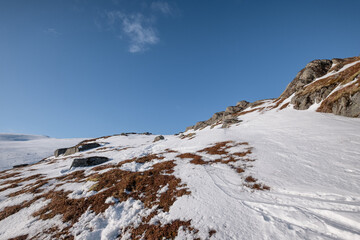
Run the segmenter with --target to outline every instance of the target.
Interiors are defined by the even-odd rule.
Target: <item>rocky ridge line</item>
[[[290,103],[294,109],[301,110],[305,110],[315,104],[319,104],[316,111],[320,112],[331,113],[338,115],[349,117],[360,117],[360,57],[343,58],[335,58],[331,60],[326,59],[320,60],[321,59],[314,60],[307,64],[296,76],[289,84],[283,93],[276,99],[274,99],[274,103],[283,102],[290,97]],[[244,100],[237,103],[236,106],[230,106],[224,111],[214,113],[210,119],[198,122],[194,125],[186,128],[186,131],[191,130],[200,130],[208,126],[213,127],[220,124],[225,128],[242,121],[237,119],[239,115],[247,112],[247,110],[263,104],[265,100],[261,100],[251,103]]]

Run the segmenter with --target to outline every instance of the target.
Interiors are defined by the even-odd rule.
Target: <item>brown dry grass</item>
[[[245,178],[245,181],[248,182],[255,182],[258,180],[252,177],[253,176],[249,176]]]
[[[12,238],[7,239],[9,240],[26,240],[28,236],[28,234],[24,235],[23,235]]]
[[[341,84],[345,84],[353,80],[356,76],[360,74],[360,63],[358,63],[340,72],[328,77],[316,81],[310,84],[300,91],[299,90],[298,95],[302,96],[303,95],[314,92],[319,91],[321,88],[333,85]]]
[[[357,80],[357,81],[333,93],[329,96],[322,102],[320,106],[317,110],[319,112],[324,112],[331,113],[332,111],[333,104],[340,99],[340,98],[344,96],[349,97],[356,93],[360,91],[360,79]]]
[[[213,229],[209,231],[209,237],[212,237],[216,232],[217,231]]]
[[[232,141],[225,141],[216,143],[211,146],[198,151],[196,152],[204,153],[212,155],[218,155],[222,156],[219,159],[207,161],[204,161],[201,156],[194,153],[183,153],[176,156],[182,159],[192,159],[190,163],[198,165],[210,165],[216,163],[226,164],[233,169],[238,173],[241,174],[245,172],[247,167],[252,167],[248,165],[247,166],[246,162],[251,162],[255,161],[254,159],[246,158],[248,155],[252,153],[253,147],[247,147],[246,151],[240,152],[230,153],[226,150],[233,147],[243,145],[249,145],[248,142],[235,143]],[[245,183],[244,186],[248,187],[255,190],[270,190],[270,187],[263,184],[256,184],[257,179],[256,179],[251,176],[249,176],[244,179]],[[241,166],[236,166],[236,164],[230,164],[239,162],[246,163]]]
[[[138,227],[131,229],[132,234],[131,235],[131,239],[145,239],[149,240],[168,239],[175,239],[178,234],[178,231],[180,227],[189,231],[193,233],[194,234],[196,230],[194,230],[191,226],[191,221],[186,221],[176,220],[164,225],[151,225],[147,223],[143,224],[140,224]]]
[[[188,158],[190,159],[194,159],[190,161],[190,163],[195,164],[201,165],[206,164],[207,164],[207,162],[203,160],[202,160],[201,156],[191,153],[185,153],[175,156],[178,157],[182,159]]]
[[[208,154],[215,155],[220,155],[227,154],[229,153],[225,150],[229,148],[228,144],[233,143],[232,141],[225,141],[223,142],[219,142],[212,146],[198,151],[199,152],[204,152]]]
[[[274,101],[275,105],[271,106],[270,109],[270,110],[273,109],[277,108],[278,107],[282,104],[285,99],[286,98],[279,98]]]
[[[104,212],[111,204],[106,204],[105,201],[108,197],[113,196],[121,201],[125,201],[130,198],[142,201],[146,208],[151,208],[156,206],[154,212],[161,211],[169,211],[170,206],[175,202],[177,198],[190,193],[181,182],[181,180],[172,175],[175,164],[174,161],[165,161],[153,165],[152,169],[142,172],[131,172],[115,168],[101,174],[96,173],[88,176],[88,180],[97,181],[93,188],[94,191],[102,191],[94,195],[87,198],[71,199],[67,197],[70,192],[60,191],[51,191],[36,197],[50,200],[50,203],[33,214],[43,220],[49,219],[59,214],[63,216],[63,221],[73,224],[78,221],[79,217],[88,209],[93,210],[96,214]],[[176,236],[179,226],[189,227],[186,221],[175,220],[171,223],[163,226],[157,225],[152,225],[145,222],[136,228],[131,228],[133,236],[140,232],[150,238],[147,239],[156,239],[157,236]],[[77,181],[83,174],[82,170],[74,173],[69,177],[62,177],[62,179]],[[145,162],[159,157],[155,155],[150,155],[146,157],[133,159],[130,161],[138,161]],[[168,188],[166,192],[158,194],[159,190],[167,184]],[[9,212],[9,208],[5,217],[16,212],[15,211]],[[68,235],[65,230],[63,236]],[[16,206],[20,209],[24,206]],[[150,221],[150,218],[144,220]]]
[[[17,205],[5,207],[0,213],[0,221],[18,212],[24,208],[28,207],[40,198],[41,197],[36,197],[31,200],[27,201],[25,201],[22,203]]]
[[[286,103],[280,107],[280,110],[282,110],[286,108],[287,108],[287,106],[291,103],[289,102],[287,103]]]
[[[3,172],[1,176],[0,175],[0,180],[2,179],[6,179],[19,176],[20,174],[20,172],[16,172],[10,173]],[[4,183],[1,183],[1,185],[4,185]]]
[[[338,71],[343,67],[346,65],[354,62],[360,60],[360,57],[352,57],[350,58],[340,59],[336,59],[340,62],[337,65],[333,66],[332,67],[328,72],[332,72],[333,71],[337,72]]]

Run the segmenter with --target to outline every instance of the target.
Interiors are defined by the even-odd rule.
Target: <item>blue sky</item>
[[[126,0],[112,1],[78,0],[74,1],[24,0],[1,0],[0,5],[0,132],[10,132],[48,135],[54,137],[94,137],[131,131],[170,134],[181,131],[198,121],[208,119],[214,112],[221,111],[241,100],[255,101],[261,99],[278,97],[300,69],[313,59],[356,56],[360,54],[360,13],[360,1],[341,0],[283,1],[238,0],[218,1],[209,0],[149,1]]]

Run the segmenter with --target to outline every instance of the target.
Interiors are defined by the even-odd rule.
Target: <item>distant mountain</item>
[[[0,133],[0,141],[27,141],[31,140],[40,139],[49,138],[48,136],[36,135],[27,135],[23,134],[5,133]]]
[[[351,58],[313,61],[300,71],[279,98],[253,102],[241,101],[221,112],[216,113],[209,119],[188,127],[184,133],[172,135],[155,136],[148,133],[140,134],[129,133],[84,140],[71,147],[60,148],[54,154],[34,164],[0,172],[0,239],[260,239],[360,239],[360,110],[359,91],[360,58]],[[49,146],[50,139],[41,139],[21,142],[36,142]]]
[[[48,136],[32,135],[18,134],[0,133],[0,170],[8,169],[13,167],[15,165],[36,163],[42,159],[53,155],[54,151],[58,148],[71,146],[84,139],[77,138],[75,139],[63,139],[49,138]]]

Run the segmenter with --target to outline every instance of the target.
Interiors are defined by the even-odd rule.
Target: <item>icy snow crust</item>
[[[165,136],[165,140],[153,142],[154,136],[139,135],[117,136],[95,140],[107,148],[91,150],[65,157],[51,157],[38,164],[22,169],[19,175],[0,180],[0,185],[11,179],[23,178],[42,173],[45,178],[53,178],[67,175],[79,170],[85,170],[85,175],[89,176],[96,171],[92,167],[69,169],[73,159],[80,156],[104,156],[112,159],[100,166],[117,164],[129,159],[156,154],[163,156],[144,163],[129,162],[118,167],[124,171],[144,172],[152,168],[155,164],[175,159],[174,176],[180,179],[191,193],[177,198],[168,212],[160,211],[152,217],[150,223],[165,224],[178,219],[185,221],[191,220],[191,226],[199,232],[191,233],[180,226],[177,235],[177,239],[209,238],[209,230],[216,231],[209,239],[360,239],[360,119],[347,118],[330,114],[317,113],[313,110],[303,111],[293,110],[290,106],[282,110],[279,109],[290,100],[285,100],[278,108],[272,109],[273,101],[267,101],[255,111],[239,116],[242,122],[229,128],[210,127],[197,131],[189,131],[183,134],[196,133],[195,137],[191,139],[173,135]],[[142,202],[131,198],[122,202],[110,196],[105,202],[111,204],[104,213],[96,214],[88,209],[69,230],[78,239],[131,239],[126,227],[140,225],[143,217],[148,216],[151,209],[146,208]],[[60,229],[70,225],[63,221],[60,215],[47,220],[41,220],[31,214],[42,206],[48,204],[49,200],[39,199],[31,205],[0,221],[0,240],[23,235],[34,236],[47,239],[46,229],[56,226]],[[248,162],[244,173],[238,173],[229,165],[214,161],[222,157],[198,151],[223,141],[238,143],[246,142],[250,145],[234,145],[228,149],[229,153],[242,152],[252,146],[252,153],[248,157],[255,161]],[[86,198],[99,192],[90,190],[95,183],[90,181],[70,183],[59,186],[60,180],[53,181],[42,187],[48,191],[55,189],[65,189],[72,192],[68,198]],[[12,197],[7,196],[12,192],[19,191],[18,187],[0,191],[0,209],[8,207],[14,200],[14,204],[31,199],[28,193]],[[244,179],[249,175],[270,187],[270,190],[256,190],[246,187]],[[193,153],[201,156],[204,161],[212,164],[192,164],[190,158],[177,157],[183,153]],[[163,185],[157,194],[162,194],[170,189],[168,185]],[[111,169],[96,170],[104,174]],[[10,174],[20,170],[10,170],[3,174]]]

